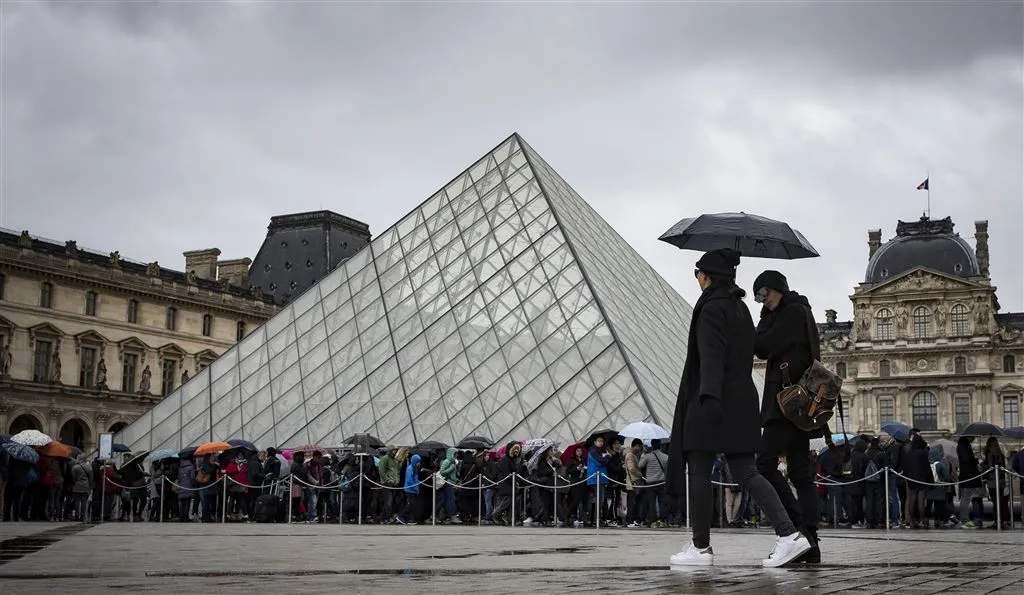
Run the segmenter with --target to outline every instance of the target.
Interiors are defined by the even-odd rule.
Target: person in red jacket
[[[229,497],[228,507],[227,510],[234,520],[247,520],[247,516],[244,503],[247,489],[248,462],[243,452],[239,451],[234,460],[231,461],[223,471],[230,478],[227,489]]]

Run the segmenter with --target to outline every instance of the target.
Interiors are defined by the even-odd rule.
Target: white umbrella
[[[644,441],[648,441],[656,439],[661,440],[669,439],[670,434],[667,430],[656,424],[644,422],[636,422],[628,425],[618,432],[625,438],[638,438]]]
[[[37,430],[29,429],[18,433],[10,438],[11,441],[20,444],[28,446],[44,446],[54,440],[47,435]]]

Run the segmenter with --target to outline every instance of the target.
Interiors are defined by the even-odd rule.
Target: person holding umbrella
[[[670,448],[667,491],[674,495],[684,494],[683,479],[688,473],[693,539],[669,559],[672,566],[711,566],[714,558],[710,542],[713,501],[711,473],[717,453],[724,453],[736,479],[751,495],[772,522],[778,537],[772,552],[761,564],[766,567],[779,567],[792,561],[811,549],[811,543],[797,531],[772,485],[756,471],[754,457],[761,443],[759,399],[752,375],[755,339],[753,321],[743,299],[745,291],[735,285],[736,269],[740,262],[740,252],[725,247],[705,253],[697,263],[694,275],[703,293],[694,306],[689,333],[688,350],[675,411]]]

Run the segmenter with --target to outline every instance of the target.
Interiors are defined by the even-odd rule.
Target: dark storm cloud
[[[972,237],[974,219],[992,219],[993,275],[1005,308],[1023,309],[1022,244],[1022,3],[952,3],[426,4],[109,2],[3,3],[2,10],[3,136],[2,225],[178,267],[182,250],[218,245],[227,258],[255,254],[270,215],[326,207],[366,221],[378,234],[494,144],[516,129],[627,239],[691,300],[696,293],[689,270],[696,255],[678,252],[655,240],[674,220],[704,210],[747,210],[794,222],[826,256],[810,263],[748,263],[740,280],[747,284],[762,266],[775,264],[811,295],[819,314],[827,306],[848,314],[848,296],[866,266],[866,229],[881,227],[890,238],[897,219],[916,219],[924,207],[924,195],[913,188],[931,170],[935,216],[952,215],[962,235]]]

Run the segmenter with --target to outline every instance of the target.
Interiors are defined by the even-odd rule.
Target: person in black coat
[[[909,444],[909,448],[904,450],[902,461],[903,473],[907,479],[907,499],[904,510],[904,519],[905,527],[921,528],[924,517],[926,494],[929,484],[934,482],[933,476],[928,458],[928,446],[924,439],[918,434],[913,434]]]
[[[754,329],[749,310],[742,300],[746,293],[735,285],[735,277],[740,255],[735,250],[723,249],[705,253],[697,263],[695,276],[703,292],[693,310],[689,333],[687,353],[673,423],[667,478],[667,491],[674,496],[682,493],[683,478],[688,475],[693,540],[669,560],[673,566],[706,566],[714,563],[710,545],[713,499],[711,473],[717,453],[724,453],[735,478],[753,497],[771,520],[778,536],[776,547],[762,565],[776,568],[791,561],[811,549],[809,541],[796,530],[772,485],[757,472],[753,457],[761,445],[761,424],[757,390],[752,378],[754,347]]]
[[[771,482],[796,526],[807,536],[813,547],[802,561],[816,563],[821,561],[818,546],[817,524],[819,517],[819,501],[810,462],[809,439],[823,435],[822,431],[806,432],[798,428],[783,415],[776,395],[788,384],[796,383],[815,360],[819,338],[809,303],[805,297],[790,289],[787,278],[777,271],[766,270],[756,278],[753,287],[756,300],[762,307],[755,335],[755,355],[766,362],[764,393],[761,402],[761,422],[764,428],[762,452],[758,458],[758,471]],[[779,455],[786,455],[789,480],[778,471]],[[789,482],[796,488],[797,498],[793,495]]]

